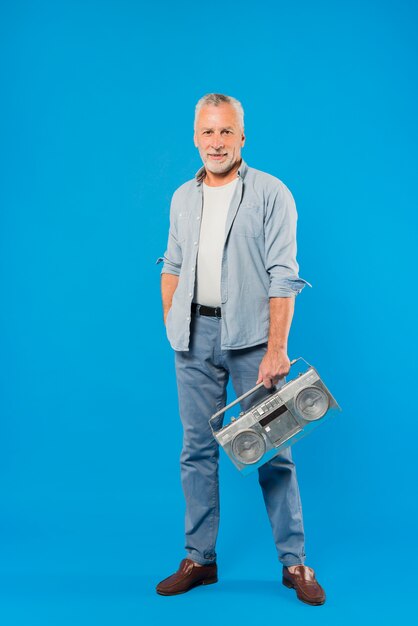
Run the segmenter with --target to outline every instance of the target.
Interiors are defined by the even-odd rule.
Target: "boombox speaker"
[[[283,449],[291,445],[306,435],[334,414],[336,410],[342,410],[323,382],[316,370],[300,357],[291,362],[291,366],[298,364],[300,370],[296,376],[249,409],[240,413],[238,418],[232,417],[228,424],[216,430],[214,425],[221,422],[221,416],[232,407],[265,385],[260,383],[212,416],[209,422],[214,437],[241,473],[245,475],[272,459]]]

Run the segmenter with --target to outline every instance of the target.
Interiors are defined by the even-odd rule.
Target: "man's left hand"
[[[263,382],[265,387],[269,389],[273,386],[277,384],[279,380],[288,374],[290,369],[290,361],[285,350],[279,350],[267,349],[267,350],[259,366],[259,375],[256,384]]]

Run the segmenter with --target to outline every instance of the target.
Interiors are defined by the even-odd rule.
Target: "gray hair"
[[[224,103],[232,105],[236,111],[242,130],[244,130],[244,111],[241,103],[236,99],[230,96],[223,94],[213,93],[209,93],[202,97],[196,104],[195,111],[194,128],[196,128],[196,123],[198,115],[202,107],[207,105],[211,105],[218,106]]]

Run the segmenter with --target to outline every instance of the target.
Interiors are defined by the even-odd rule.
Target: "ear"
[[[246,138],[244,134],[244,132],[242,132],[241,141],[241,147],[244,147]]]
[[[194,144],[197,149],[198,146],[196,132],[194,134],[193,141],[194,139]]]

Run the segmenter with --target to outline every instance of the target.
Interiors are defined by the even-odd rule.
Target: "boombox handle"
[[[212,423],[213,420],[221,415],[235,405],[239,403],[244,399],[265,385],[261,382],[255,386],[251,389],[217,412],[209,419],[209,424],[213,434],[215,431],[213,430]],[[290,362],[290,366],[293,366],[296,362],[300,360],[304,362],[309,367],[311,367],[309,363],[304,359],[302,357],[298,357]]]

